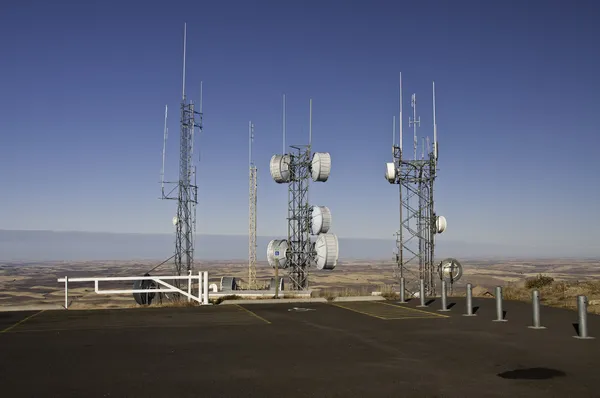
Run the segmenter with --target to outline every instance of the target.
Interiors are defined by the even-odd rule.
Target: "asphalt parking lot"
[[[0,389],[5,397],[199,397],[593,397],[597,397],[597,373],[600,363],[600,317],[590,315],[588,319],[589,334],[599,338],[590,340],[575,339],[577,314],[572,311],[542,307],[541,320],[546,329],[533,330],[526,327],[531,324],[531,309],[527,303],[505,302],[506,322],[495,322],[494,300],[476,299],[477,317],[464,317],[464,300],[450,298],[451,312],[439,312],[437,300],[426,309],[416,308],[417,303],[363,302],[226,305],[185,308],[152,308],[119,310],[6,312],[0,314]]]

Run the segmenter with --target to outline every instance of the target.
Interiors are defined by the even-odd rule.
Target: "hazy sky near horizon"
[[[204,85],[204,132],[197,142],[200,153],[198,222],[200,233],[246,234],[248,230],[248,120],[255,122],[255,158],[259,171],[258,206],[258,234],[271,236],[286,235],[286,186],[274,183],[269,174],[269,157],[282,151],[281,124],[281,95],[287,94],[287,144],[306,144],[308,137],[308,102],[313,99],[313,150],[332,153],[332,172],[328,183],[311,183],[311,203],[329,206],[334,217],[331,231],[343,237],[391,238],[398,225],[398,189],[384,179],[384,164],[391,160],[392,116],[398,114],[398,72],[402,70],[404,89],[404,148],[412,146],[412,131],[408,126],[411,93],[416,92],[421,137],[432,136],[431,81],[435,79],[440,156],[436,194],[437,212],[448,219],[448,229],[439,239],[462,241],[591,249],[599,240],[597,205],[600,189],[600,135],[595,119],[600,101],[599,3],[592,1],[423,1],[419,2],[363,1],[302,1],[139,2],[110,0],[101,2],[29,1],[5,3],[0,12],[0,161],[3,198],[0,210],[0,229],[29,229],[169,233],[176,203],[159,200],[164,107],[170,105],[167,178],[176,179],[178,155],[178,109],[181,96],[183,22],[188,24],[187,94],[197,102],[201,79]]]

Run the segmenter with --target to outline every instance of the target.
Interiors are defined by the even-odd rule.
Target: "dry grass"
[[[366,287],[346,287],[338,288],[332,287],[334,288],[326,288],[313,292],[312,296],[325,298],[330,301],[337,297],[367,296],[371,294],[369,289]]]
[[[600,281],[591,281],[573,282],[555,281],[539,288],[541,303],[545,305],[564,308],[575,309],[577,305],[577,301],[576,297],[579,295],[585,295],[589,301],[588,311],[592,313],[600,314]],[[527,288],[521,284],[508,284],[503,290],[503,297],[507,300],[531,301],[532,289]]]
[[[466,282],[471,283],[474,288],[473,293],[480,296],[493,291],[494,286],[505,286],[505,296],[529,302],[531,290],[524,287],[526,280],[543,274],[555,279],[550,286],[539,287],[544,304],[575,308],[577,294],[586,294],[590,300],[590,311],[600,312],[600,295],[598,283],[577,282],[584,279],[600,281],[600,260],[541,259],[526,261],[509,260],[487,261],[464,261],[465,274],[450,294],[454,296],[464,296]],[[19,263],[0,263],[0,306],[50,304],[62,304],[64,300],[64,284],[56,282],[58,277],[117,276],[142,275],[157,264],[152,261],[104,261]],[[395,263],[388,261],[369,261],[349,260],[341,262],[333,272],[311,272],[309,278],[314,297],[329,298],[355,296],[370,296],[373,291],[379,291],[385,299],[398,299],[398,282],[394,275]],[[69,298],[77,308],[133,308],[137,307],[131,295],[96,295],[91,284],[69,284]],[[245,285],[248,277],[247,261],[203,261],[199,267],[210,272],[210,283],[219,283],[221,276],[234,276],[240,284]],[[265,261],[257,264],[257,277],[260,285],[265,286],[273,275],[273,270]],[[172,273],[171,267],[156,270],[157,275]],[[292,298],[293,292],[286,290],[279,293],[286,298]],[[108,283],[101,288],[113,288]],[[122,285],[115,283],[115,289]],[[127,282],[123,286],[131,287]],[[187,306],[187,300],[182,305]]]
[[[336,287],[324,288],[317,291],[313,292],[312,297],[320,297],[325,298],[330,301],[337,297],[371,296],[373,291],[377,291],[382,292],[382,296],[389,300],[398,298],[398,293],[394,291],[394,288],[392,284],[382,284],[374,287],[363,286],[355,287]]]

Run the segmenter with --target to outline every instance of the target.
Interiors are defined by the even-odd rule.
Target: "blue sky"
[[[169,233],[176,203],[159,200],[164,105],[168,103],[171,113],[166,176],[174,178],[177,170],[178,106],[180,102],[183,23],[188,23],[187,93],[197,101],[201,79],[204,83],[205,131],[197,143],[200,149],[198,218],[200,233],[247,234],[248,218],[248,120],[255,122],[255,157],[259,172],[258,234],[273,236],[286,234],[286,187],[272,182],[268,170],[270,155],[281,152],[281,94],[286,93],[288,144],[305,144],[308,136],[308,100],[313,97],[313,149],[332,153],[332,174],[327,184],[311,184],[311,202],[332,208],[333,232],[342,237],[391,238],[397,227],[397,188],[384,180],[384,163],[391,160],[392,116],[398,113],[398,71],[403,72],[406,148],[410,143],[407,115],[412,91],[417,93],[421,136],[432,135],[431,81],[436,80],[437,116],[440,146],[439,175],[436,192],[437,212],[448,217],[448,229],[440,239],[487,243],[592,250],[599,238],[597,205],[600,189],[599,136],[597,125],[600,54],[598,47],[600,6],[593,2],[441,1],[411,2],[281,1],[159,2],[59,2],[15,1],[3,4],[0,14],[0,161],[2,190],[1,229],[29,229]]]

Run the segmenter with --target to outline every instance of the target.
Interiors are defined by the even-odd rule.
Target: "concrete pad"
[[[337,297],[332,300],[334,302],[351,302],[370,301],[386,301],[385,297],[379,296],[356,296],[354,297]]]
[[[228,305],[235,304],[233,305],[259,304],[278,304],[301,303],[327,303],[327,300],[324,298],[309,298],[289,299],[284,298],[280,299],[269,299],[247,300],[225,300],[219,305]]]
[[[0,312],[30,311],[64,310],[64,306],[55,304],[41,304],[39,305],[28,305],[6,306],[0,306]]]

